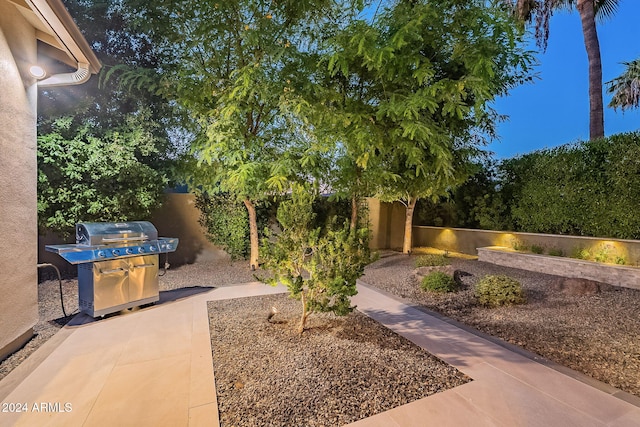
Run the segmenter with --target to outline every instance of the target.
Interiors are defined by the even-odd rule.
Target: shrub
[[[262,241],[261,253],[263,261],[263,268],[273,274],[272,278],[263,280],[274,286],[281,283],[287,286],[291,296],[300,300],[302,305],[302,313],[298,330],[301,335],[305,329],[307,318],[312,312],[331,312],[337,315],[345,315],[353,310],[349,298],[357,293],[356,280],[364,273],[364,267],[371,259],[369,247],[369,228],[351,230],[347,221],[342,228],[336,225],[336,220],[331,220],[325,230],[312,227],[316,216],[312,206],[316,195],[308,188],[297,184],[293,189],[290,199],[281,202],[277,211],[277,218],[281,231],[278,235],[273,235],[267,230]]]
[[[476,296],[480,304],[493,307],[503,305],[509,305],[525,303],[526,299],[524,292],[519,282],[507,276],[501,275],[490,275],[485,277],[477,283],[475,290]]]
[[[530,249],[532,253],[537,254],[541,254],[544,252],[544,248],[542,246],[536,245],[534,244],[533,246],[532,244]]]
[[[588,260],[592,258],[592,256],[588,249],[587,249],[581,247],[577,247],[572,250],[571,258],[573,258],[583,260]]]
[[[246,259],[250,251],[249,221],[247,209],[241,201],[227,193],[216,193],[196,192],[196,206],[200,211],[199,223],[205,228],[208,240],[220,247],[228,253],[232,259]],[[257,219],[259,232],[268,225],[272,212],[268,205],[264,203],[256,206]]]
[[[529,250],[529,246],[528,246],[523,242],[517,239],[513,239],[511,243],[512,244],[512,248],[517,251],[525,251]]]
[[[416,268],[420,267],[439,266],[443,266],[451,264],[450,259],[444,255],[440,254],[425,254],[417,257],[414,263]]]
[[[144,120],[146,116],[142,114],[138,117],[133,115],[127,116],[124,122],[116,127],[107,129],[89,124],[78,125],[70,118],[62,118],[55,121],[50,132],[39,136],[37,148],[38,170],[38,221],[40,232],[53,231],[65,236],[73,235],[75,223],[83,221],[124,221],[149,219],[152,213],[162,202],[163,190],[167,182],[167,170],[159,168],[159,141],[154,137],[151,126]]]
[[[454,279],[450,276],[443,272],[435,271],[424,277],[421,283],[421,289],[425,291],[439,292],[440,293],[453,292],[457,289],[457,285]]]
[[[198,193],[196,196],[196,205],[201,211],[199,222],[207,231],[207,236],[210,241],[216,245],[220,246],[230,255],[232,259],[245,259],[249,250],[249,237],[248,214],[246,208],[234,198],[227,194],[214,194]]]
[[[550,248],[548,252],[549,255],[552,256],[563,256],[564,254],[563,250],[558,248]]]

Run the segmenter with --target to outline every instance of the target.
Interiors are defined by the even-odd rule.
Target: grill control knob
[[[113,256],[117,256],[121,254],[120,253],[119,250],[115,249],[113,251],[112,249],[112,254]]]
[[[144,253],[145,251],[144,247],[139,247],[138,250],[139,253]]]
[[[128,254],[133,254],[133,249],[129,248],[128,248],[124,251]]]
[[[156,247],[152,245],[151,247],[150,245],[150,251],[152,252],[156,251]]]
[[[171,244],[167,244],[166,247],[167,250],[172,250],[172,246]]]
[[[98,257],[105,257],[106,255],[104,251],[98,251],[97,254]]]

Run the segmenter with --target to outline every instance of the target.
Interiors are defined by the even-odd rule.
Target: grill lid
[[[179,242],[179,238],[158,237],[157,229],[149,221],[134,221],[130,222],[94,223],[91,222],[81,223],[76,224],[76,244],[54,245],[46,245],[45,250],[56,253],[72,264],[100,261],[134,256],[174,252]]]
[[[117,222],[93,223],[89,222],[76,224],[76,243],[80,245],[92,246],[97,245],[106,245],[121,244],[154,240],[158,238],[157,230],[151,222],[145,221],[133,221],[129,222]]]

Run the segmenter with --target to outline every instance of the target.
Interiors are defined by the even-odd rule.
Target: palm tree
[[[623,110],[630,108],[638,108],[640,105],[640,58],[630,62],[624,62],[626,69],[620,76],[608,82],[607,92],[614,95],[609,105],[614,108],[620,108]]]
[[[613,15],[617,9],[620,0],[511,0],[517,17],[526,22],[535,22],[535,33],[538,46],[546,50],[547,42],[549,35],[549,21],[554,11],[560,9],[567,9],[571,10],[575,7],[579,13],[582,25],[583,37],[589,64],[589,91],[590,113],[590,139],[595,139],[604,136],[604,111],[602,89],[602,69],[599,43],[596,26],[596,18],[607,18]]]

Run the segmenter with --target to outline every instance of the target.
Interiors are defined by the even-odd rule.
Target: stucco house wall
[[[36,129],[38,88],[82,83],[100,70],[101,64],[75,24],[61,0],[0,0],[0,235],[3,239],[0,248],[0,360],[19,348],[32,336],[34,327],[38,321],[37,255],[37,140]],[[50,59],[66,64],[77,71],[43,76],[39,83],[29,72],[31,66]]]
[[[35,79],[24,73],[37,60],[37,48],[35,30],[11,4],[0,0],[0,189],[0,235],[4,241],[0,248],[0,360],[31,336],[33,327],[38,320],[37,293],[37,204],[36,125],[37,103],[37,85]]]

